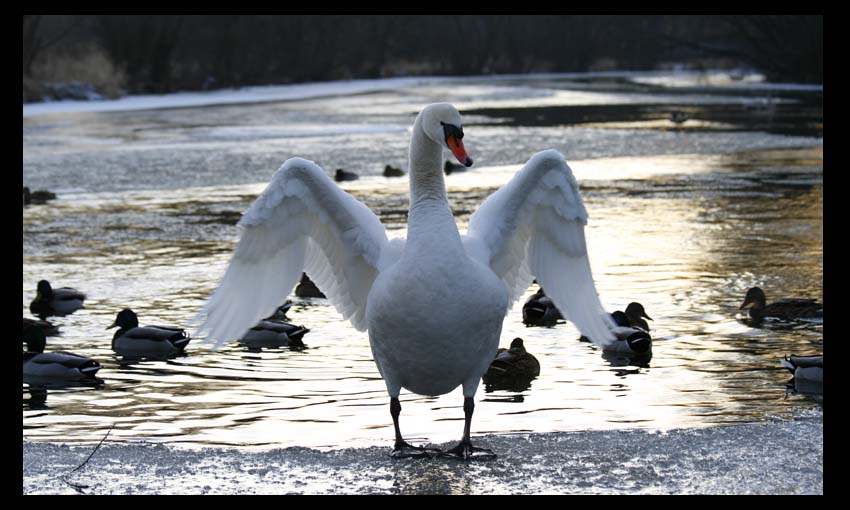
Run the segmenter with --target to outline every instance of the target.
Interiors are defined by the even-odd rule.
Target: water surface
[[[23,184],[59,193],[57,201],[23,208],[23,316],[41,278],[88,293],[85,309],[55,320],[62,336],[48,338],[48,348],[85,354],[101,361],[101,386],[45,389],[23,383],[23,437],[32,441],[96,442],[113,426],[110,442],[149,441],[211,446],[348,448],[389,445],[393,434],[385,387],[373,362],[366,334],[355,331],[325,300],[293,298],[292,321],[310,327],[304,352],[281,349],[252,352],[234,342],[214,353],[199,338],[190,342],[185,355],[168,360],[126,361],[110,350],[111,324],[120,308],[133,307],[145,324],[186,324],[217,285],[239,235],[235,223],[286,158],[298,156],[314,160],[331,173],[338,167],[361,174],[361,179],[342,186],[378,214],[391,236],[406,234],[407,180],[380,176],[386,163],[406,169],[409,128],[419,108],[432,101],[452,101],[465,118],[466,145],[477,165],[446,178],[453,210],[462,230],[480,201],[505,183],[534,152],[552,147],[565,154],[579,182],[590,217],[586,232],[592,268],[602,302],[612,311],[639,300],[652,318],[653,356],[649,361],[610,356],[583,342],[570,322],[550,328],[527,328],[521,322],[520,303],[537,289],[532,286],[503,322],[502,347],[519,335],[541,364],[541,375],[524,392],[479,389],[472,432],[494,434],[614,429],[664,429],[758,422],[822,404],[822,396],[786,393],[790,374],[777,363],[785,354],[822,354],[822,321],[752,327],[740,318],[739,306],[748,287],[761,285],[770,300],[794,296],[823,299],[823,187],[822,92],[755,88],[679,87],[636,80],[489,80],[481,78],[421,84],[372,92],[266,103],[103,113],[69,113],[23,119]],[[402,392],[402,430],[410,441],[443,443],[459,438],[464,422],[460,389],[435,399]],[[670,112],[686,110],[690,118],[681,125],[669,121]]]

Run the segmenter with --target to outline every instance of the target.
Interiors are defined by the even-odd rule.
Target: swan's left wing
[[[277,171],[268,186],[245,213],[239,223],[242,234],[228,268],[219,286],[196,319],[206,316],[195,336],[203,330],[220,345],[224,341],[236,340],[261,319],[270,315],[283,302],[298,280],[302,271],[306,272],[340,313],[360,331],[366,330],[365,314],[367,297],[379,269],[379,262],[385,262],[382,252],[388,242],[384,227],[372,211],[341,189],[314,162],[292,157]]]
[[[547,150],[534,155],[512,180],[487,198],[470,219],[465,245],[470,256],[493,270],[503,281],[510,294],[510,303],[515,302],[529,286],[535,277],[565,318],[574,323],[582,333],[601,346],[617,340],[610,330],[615,325],[600,303],[592,277],[585,241],[584,228],[587,221],[587,213],[579,193],[577,182],[563,156],[555,150]]]

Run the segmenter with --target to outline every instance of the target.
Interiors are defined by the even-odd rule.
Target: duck
[[[634,317],[640,318],[639,312],[637,307],[631,307],[631,315],[619,310],[610,314],[612,320],[616,326],[612,329],[612,333],[616,336],[616,341],[603,346],[603,353],[616,353],[642,357],[651,356],[652,352],[652,339],[649,332],[636,324]],[[583,336],[578,340],[583,341],[590,341]]]
[[[761,320],[766,317],[772,317],[780,319],[817,318],[823,318],[823,305],[816,302],[816,299],[783,299],[770,304],[766,304],[766,296],[763,290],[759,287],[753,287],[748,290],[743,303],[739,309],[749,308],[749,317],[756,320]]]
[[[465,234],[460,233],[447,197],[442,155],[446,149],[466,168],[474,164],[465,147],[462,119],[456,107],[446,102],[425,106],[414,119],[409,151],[410,202],[406,235],[390,238],[376,213],[335,184],[319,165],[297,156],[286,160],[240,220],[240,239],[219,283],[194,318],[196,336],[202,336],[216,348],[232,338],[239,338],[261,318],[267,316],[291,290],[303,272],[309,273],[334,307],[356,330],[367,332],[374,361],[386,387],[396,438],[389,456],[396,458],[439,456],[462,460],[495,459],[496,452],[473,444],[471,434],[476,392],[498,349],[502,325],[509,310],[536,278],[560,311],[584,334],[599,345],[615,342],[613,321],[603,308],[595,288],[584,231],[588,216],[574,175],[562,153],[552,149],[535,153],[510,181],[487,197],[471,216]],[[445,451],[410,445],[401,434],[401,389],[427,397],[447,394],[462,387],[464,426],[460,442]]]
[[[684,112],[679,110],[671,111],[669,120],[675,124],[680,125],[687,121],[689,118],[688,114]]]
[[[59,327],[47,321],[41,320],[31,319],[23,316],[23,331],[25,334],[27,330],[31,328],[39,328],[44,332],[46,336],[55,336],[59,334]]]
[[[795,382],[805,381],[805,382],[823,384],[823,355],[803,356],[791,355],[790,357],[786,355],[784,359],[780,360],[780,363],[791,372],[794,377]]]
[[[540,287],[537,292],[528,298],[524,304],[522,310],[523,323],[530,326],[554,326],[559,320],[563,320],[563,316],[554,303],[545,293],[544,289]]]
[[[404,171],[400,168],[394,167],[388,164],[385,167],[382,174],[386,177],[400,177],[405,175]]]
[[[37,293],[30,305],[30,311],[35,315],[43,319],[48,316],[63,316],[68,315],[82,308],[86,295],[78,290],[68,287],[64,287],[53,289],[50,283],[46,280],[40,280],[37,285]]]
[[[359,179],[359,175],[355,173],[346,171],[342,169],[336,169],[334,179],[338,182],[347,181],[351,181]]]
[[[42,190],[30,191],[29,187],[23,186],[23,205],[32,205],[30,204],[40,205],[45,203],[50,200],[56,199],[56,194],[46,190]]]
[[[453,162],[446,160],[443,168],[445,174],[448,175],[455,173],[466,171],[466,167],[462,165],[453,163]]]
[[[119,327],[113,337],[111,346],[114,351],[123,356],[168,355],[182,353],[191,339],[184,329],[164,326],[150,326],[140,327],[137,314],[132,309],[124,309],[117,314],[114,323],[105,329]]]
[[[638,356],[651,356],[652,350],[652,338],[648,331],[636,326],[632,326],[628,317],[624,312],[616,311],[611,314],[613,319],[618,326],[612,329],[617,341],[603,346],[603,352],[628,354]]]
[[[499,376],[503,377],[507,376],[520,377],[537,377],[540,373],[540,365],[536,357],[527,351],[524,346],[524,340],[518,337],[513,339],[508,349],[504,348],[499,348],[495,357],[484,376],[484,378]]]
[[[287,314],[293,304],[292,300],[286,300],[284,304],[280,306],[269,316],[263,320],[268,320],[289,321]]]
[[[263,348],[269,348],[288,347],[291,349],[305,349],[302,338],[310,329],[284,321],[267,319],[258,323],[239,339],[239,343],[246,345],[247,347],[256,349]]]
[[[73,353],[58,351],[45,353],[46,339],[44,331],[36,326],[23,332],[23,341],[27,346],[27,350],[23,354],[23,377],[28,380],[59,382],[96,381],[95,374],[102,368],[98,362],[90,358]]]
[[[296,287],[294,292],[296,296],[300,297],[319,298],[326,298],[325,294],[321,292],[314,282],[308,277],[306,273],[302,273],[301,279]]]
[[[648,324],[643,318],[650,320],[654,320],[645,312],[643,305],[637,302],[632,302],[627,305],[624,314],[629,322],[629,326],[640,328],[648,332],[650,331]]]

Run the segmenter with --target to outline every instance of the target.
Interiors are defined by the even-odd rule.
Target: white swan
[[[487,198],[471,218],[467,234],[460,235],[449,207],[442,167],[442,150],[447,147],[464,166],[473,164],[464,149],[461,116],[453,105],[442,102],[425,107],[415,120],[409,155],[410,201],[407,239],[389,239],[376,214],[342,190],[314,163],[297,157],[286,161],[241,219],[242,235],[223,279],[196,319],[206,316],[198,331],[220,343],[240,336],[285,299],[305,270],[337,309],[359,331],[367,330],[375,362],[387,386],[396,438],[393,456],[427,455],[426,449],[409,446],[403,439],[399,427],[401,387],[422,395],[441,395],[463,386],[465,426],[461,443],[447,454],[460,457],[493,456],[491,451],[472,447],[469,436],[476,389],[497,351],[503,320],[510,307],[537,277],[566,318],[600,346],[615,340],[612,321],[600,304],[591,275],[583,230],[587,217],[574,176],[560,152],[550,150],[535,154],[510,182]]]

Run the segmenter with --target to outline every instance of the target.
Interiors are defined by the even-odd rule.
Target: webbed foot
[[[461,441],[456,447],[444,452],[440,452],[439,457],[446,457],[461,460],[494,460],[497,456],[492,450],[472,446],[471,442],[467,440],[465,441]]]
[[[390,455],[393,458],[431,458],[442,453],[440,449],[429,448],[418,446],[413,446],[405,441],[397,442],[396,443],[393,450]]]

